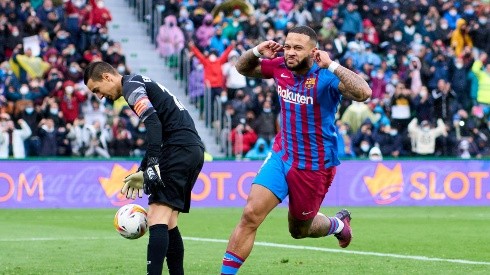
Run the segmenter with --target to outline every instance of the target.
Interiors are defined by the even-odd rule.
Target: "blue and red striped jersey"
[[[323,167],[335,166],[340,164],[337,154],[337,141],[335,121],[335,115],[342,96],[337,88],[341,80],[327,69],[322,69],[315,63],[305,75],[295,75],[286,67],[283,56],[273,59],[265,59],[261,61],[261,67],[262,75],[266,78],[274,78],[276,83],[281,107],[281,113],[280,117],[281,129],[275,138],[273,146],[273,150],[281,155],[284,161],[300,169],[317,170]]]

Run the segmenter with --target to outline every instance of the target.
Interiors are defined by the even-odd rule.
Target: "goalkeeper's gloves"
[[[143,195],[144,179],[143,171],[138,170],[138,171],[129,175],[123,180],[124,182],[123,188],[121,189],[121,193],[126,195],[126,198],[130,199],[130,198],[134,200],[138,195],[141,199]]]
[[[148,157],[146,168],[143,174],[144,179],[143,183],[144,189],[145,194],[151,194],[153,190],[154,192],[159,187],[165,187],[165,185],[160,176],[160,172],[158,158],[156,157]]]

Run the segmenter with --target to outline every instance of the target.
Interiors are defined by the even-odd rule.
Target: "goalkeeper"
[[[165,257],[170,274],[184,274],[183,267],[184,248],[183,243],[177,224],[179,212],[188,213],[190,207],[191,191],[203,166],[204,146],[195,128],[194,122],[186,109],[171,92],[162,85],[142,75],[120,75],[109,63],[98,61],[89,64],[85,71],[84,82],[91,91],[101,99],[105,97],[113,101],[123,96],[131,108],[145,124],[147,131],[147,151],[137,172],[130,175],[124,180],[124,185],[121,191],[128,198],[134,199],[138,196],[142,197],[143,190],[148,196],[148,205],[149,241],[147,251],[147,274],[161,274]]]

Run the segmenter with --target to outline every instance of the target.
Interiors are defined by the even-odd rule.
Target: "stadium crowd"
[[[142,155],[145,151],[145,131],[144,126],[124,102],[110,102],[106,99],[100,100],[89,93],[83,82],[83,70],[88,63],[95,60],[103,60],[110,63],[121,73],[130,73],[125,63],[125,57],[120,44],[109,40],[107,24],[111,19],[111,12],[104,7],[104,0],[66,0],[62,1],[50,0],[22,1],[0,0],[0,158],[19,158],[41,156],[95,156],[100,157]]]
[[[366,103],[354,103],[345,99],[339,107],[337,125],[340,157],[373,158],[408,156],[455,156],[465,158],[490,156],[490,63],[487,56],[490,52],[490,4],[488,0],[474,1],[430,0],[415,1],[373,0],[346,1],[330,0],[303,1],[283,0],[257,0],[247,1],[255,8],[249,11],[240,0],[231,0],[234,5],[226,5],[221,1],[161,0],[153,2],[164,18],[156,39],[157,50],[171,67],[178,66],[179,56],[186,47],[191,53],[187,90],[192,100],[203,110],[202,102],[206,91],[220,100],[224,113],[232,117],[232,129],[229,134],[235,154],[253,158],[265,156],[277,131],[279,116],[279,99],[273,81],[247,78],[237,73],[234,64],[240,55],[261,41],[271,39],[283,43],[288,30],[295,25],[309,25],[319,33],[319,47],[344,66],[362,75],[372,88],[374,96]],[[108,40],[107,22],[111,21],[111,12],[104,7],[104,0],[38,0],[26,1],[0,0],[0,158],[35,156],[141,156],[145,152],[144,125],[122,101],[111,102],[90,96],[83,83],[83,68],[92,60],[103,60],[110,63],[121,73],[130,73],[120,43]]]
[[[343,100],[338,112],[338,148],[340,157],[381,159],[385,157],[415,156],[482,157],[490,155],[490,121],[490,63],[486,56],[490,53],[490,1],[466,1],[434,0],[412,1],[374,0],[344,1],[328,0],[302,1],[282,0],[276,1],[249,1],[256,7],[252,13],[235,1],[232,5],[223,5],[213,11],[213,1],[183,1],[180,5],[174,1],[167,1],[166,17],[176,17],[187,40],[192,40],[190,51],[195,54],[189,79],[189,94],[198,99],[207,91],[204,86],[196,83],[208,83],[212,96],[219,96],[225,114],[231,115],[233,129],[230,134],[234,154],[261,158],[269,149],[277,130],[279,110],[279,99],[273,82],[242,77],[232,66],[242,53],[264,40],[284,41],[288,29],[296,25],[309,25],[317,31],[320,41],[318,47],[328,52],[333,59],[362,76],[372,88],[374,96],[364,104]]]

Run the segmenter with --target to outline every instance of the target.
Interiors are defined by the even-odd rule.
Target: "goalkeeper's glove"
[[[138,170],[138,171],[129,175],[123,180],[124,182],[123,188],[121,189],[121,193],[126,195],[126,198],[130,199],[130,198],[134,200],[138,195],[141,199],[143,194],[144,180],[143,171]]]
[[[150,194],[154,191],[159,187],[165,187],[165,185],[161,178],[160,173],[158,158],[156,157],[148,157],[148,161],[146,167],[146,168],[143,174],[144,179],[143,183],[144,189],[145,194]]]

